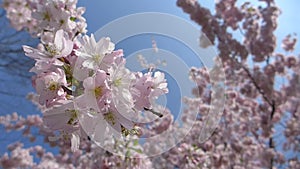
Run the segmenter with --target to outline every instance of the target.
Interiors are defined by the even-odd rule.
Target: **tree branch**
[[[263,90],[262,90],[253,77],[251,73],[245,66],[240,63],[239,63],[244,71],[245,71],[253,84],[258,91],[266,102],[272,107],[273,107],[273,101],[274,103],[273,99],[272,101],[268,98],[267,97]]]
[[[273,139],[273,137],[272,135],[269,139],[269,148],[274,149],[274,151],[276,151],[275,147],[275,143]],[[270,117],[270,124],[272,120],[275,112],[275,103],[273,99],[272,102],[272,109]],[[270,169],[272,169],[274,164],[274,158],[272,157],[270,161]],[[273,125],[272,126],[273,128]]]

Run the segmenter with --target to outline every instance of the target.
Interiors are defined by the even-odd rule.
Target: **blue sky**
[[[86,11],[85,16],[87,20],[88,24],[88,29],[90,33],[94,32],[102,26],[108,23],[117,18],[127,15],[140,12],[161,12],[173,14],[183,18],[189,20],[189,16],[176,6],[176,0],[163,0],[165,1],[157,0],[131,0],[127,1],[121,0],[97,1],[85,0],[79,0],[78,6],[86,7]],[[287,34],[297,32],[299,37],[300,29],[300,18],[297,14],[299,9],[299,5],[300,5],[298,0],[277,0],[276,2],[280,9],[282,9],[282,14],[279,18],[279,26],[276,32],[278,36],[278,40],[280,40]],[[201,5],[212,8],[213,6],[213,0],[200,0]],[[190,23],[194,24],[191,20]],[[257,2],[256,0],[251,2]]]
[[[165,1],[157,0],[133,0],[127,1],[121,0],[99,1],[94,2],[79,0],[78,6],[82,6],[86,7],[86,11],[85,15],[88,25],[88,34],[93,33],[103,26],[113,21],[114,20],[127,15],[144,12],[159,12],[166,13],[178,16],[186,20],[200,29],[201,28],[189,19],[189,15],[183,12],[182,9],[176,6],[176,0],[169,0]],[[276,1],[278,6],[282,9],[282,15],[280,15],[278,28],[276,31],[278,48],[277,51],[282,52],[284,51],[280,48],[281,41],[287,34],[296,32],[299,38],[300,32],[300,17],[294,14],[297,13],[297,0],[288,0],[286,1]],[[125,57],[134,53],[139,50],[151,47],[151,39],[153,35],[146,35],[144,36],[134,37],[124,41],[116,45],[116,48],[123,48],[125,55]],[[185,49],[183,45],[160,36],[154,35],[154,37],[157,42],[159,48],[161,48],[170,51],[183,58],[187,55],[193,55],[189,50]],[[172,99],[168,99],[169,107],[174,113],[178,110],[178,107],[169,105],[177,105],[180,101],[179,94],[174,85],[169,85],[171,93],[168,94],[168,98],[174,98]],[[212,9],[214,5],[214,0],[200,0],[201,5]],[[237,33],[235,33],[236,38],[242,38],[238,31]],[[299,52],[299,47],[295,50]],[[198,64],[189,66],[199,66]],[[135,23],[138,24],[147,24],[145,23]],[[186,63],[190,61],[185,59]],[[251,1],[255,3],[257,1]],[[263,2],[257,2],[258,4]],[[136,43],[132,42],[136,40]]]

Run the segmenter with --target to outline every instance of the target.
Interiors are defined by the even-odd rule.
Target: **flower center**
[[[97,63],[98,63],[102,60],[102,56],[100,54],[97,54],[93,55],[93,60]]]
[[[65,21],[61,19],[62,20],[59,20],[60,25],[62,25],[66,22]]]
[[[47,12],[43,13],[43,20],[45,20],[49,22],[50,22],[51,18],[50,14],[46,11]]]
[[[102,96],[103,92],[103,90],[101,86],[97,87],[94,89],[95,98],[96,97],[98,99]]]
[[[51,82],[48,88],[50,91],[56,91],[58,88],[58,83],[56,82]]]
[[[117,87],[119,87],[122,83],[122,78],[119,78],[115,80],[114,79],[113,84]]]
[[[115,125],[115,121],[114,116],[112,112],[110,112],[105,114],[104,115],[104,119],[111,123],[113,125]]]
[[[68,122],[67,123],[67,124],[72,125],[74,125],[76,120],[78,119],[79,112],[76,110],[69,110],[69,109],[65,111],[68,113],[70,113],[70,118]]]
[[[50,47],[50,45],[46,45],[46,49],[51,55],[52,56],[59,55],[59,53],[55,45],[51,45]]]

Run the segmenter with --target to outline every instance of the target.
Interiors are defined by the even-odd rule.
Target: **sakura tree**
[[[189,106],[182,112],[181,122],[174,121],[172,111],[154,103],[157,98],[169,92],[164,73],[156,70],[154,64],[147,64],[141,55],[140,64],[149,70],[145,72],[133,72],[126,67],[126,60],[121,49],[116,50],[115,45],[109,37],[95,38],[93,34],[87,35],[87,24],[83,14],[85,9],[77,6],[77,0],[25,0],[4,0],[3,5],[12,26],[17,30],[25,30],[41,41],[37,47],[31,47],[24,44],[23,48],[25,55],[34,60],[36,65],[30,70],[36,74],[32,79],[36,94],[29,94],[28,98],[40,108],[43,116],[35,115],[24,118],[15,113],[0,117],[0,122],[9,132],[19,130],[32,142],[36,141],[35,128],[44,138],[44,142],[58,149],[58,154],[40,145],[25,147],[20,141],[7,146],[9,152],[1,156],[0,163],[1,168],[171,168],[272,168],[300,168],[299,156],[300,112],[299,104],[300,86],[299,75],[300,61],[293,53],[296,43],[296,38],[289,35],[282,41],[282,47],[287,53],[276,52],[278,46],[274,32],[277,26],[277,19],[281,12],[273,0],[259,2],[257,6],[248,1],[238,5],[236,0],[223,0],[215,3],[215,14],[195,0],[178,0],[177,5],[190,15],[191,19],[201,26],[203,34],[199,35],[200,47],[207,48],[216,45],[219,58],[214,60],[217,66],[210,69],[206,67],[192,67],[187,75],[198,86],[192,89],[194,97],[185,97],[181,100]],[[138,137],[149,137],[161,134],[170,130],[156,140],[151,140],[142,145]],[[244,38],[239,40],[232,35],[236,32],[242,34]],[[216,85],[215,80],[225,79],[224,84]],[[173,137],[183,138],[179,143],[171,141]],[[143,120],[153,120],[150,124],[136,123]],[[159,49],[153,39],[153,48],[156,53]],[[162,152],[167,145],[175,145]],[[211,114],[212,109],[222,114]],[[280,78],[284,83],[279,83]],[[220,71],[220,66],[224,72]]]

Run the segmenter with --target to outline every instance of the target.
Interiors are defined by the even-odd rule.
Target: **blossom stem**
[[[61,86],[67,94],[72,95],[72,90],[71,90],[65,86],[61,85],[63,86]]]
[[[151,109],[144,107],[145,112],[146,111],[149,111],[155,115],[156,115],[161,118],[163,117],[163,114],[160,113],[155,111],[152,109]]]

